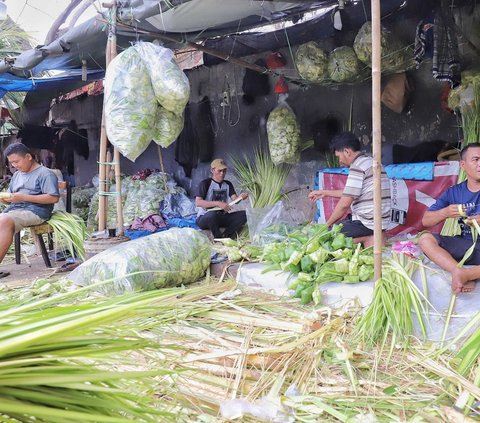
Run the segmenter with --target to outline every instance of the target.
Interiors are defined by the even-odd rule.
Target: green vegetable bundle
[[[299,75],[305,80],[313,82],[320,82],[326,79],[327,73],[328,59],[326,53],[321,49],[317,43],[313,42],[309,42],[298,47],[295,57],[295,62]]]
[[[283,163],[294,164],[298,162],[300,155],[300,129],[295,116],[292,110],[285,102],[281,102],[277,107],[270,112],[267,122],[267,134],[268,138],[270,155],[273,163],[276,165]]]
[[[134,240],[110,248],[88,260],[73,271],[69,277],[77,284],[83,286],[106,280],[112,279],[111,283],[102,285],[102,290],[109,294],[117,294],[128,292],[177,286],[194,282],[204,275],[210,263],[211,251],[211,244],[207,237],[199,231],[189,228],[172,228],[172,229]]]
[[[275,270],[281,270],[291,272],[298,275],[296,280],[288,287],[294,291],[294,296],[301,299],[306,304],[319,295],[318,285],[322,283],[337,282],[354,283],[371,279],[373,275],[373,257],[370,249],[362,250],[361,244],[353,245],[353,240],[340,232],[341,225],[334,225],[330,231],[325,224],[309,224],[288,234],[285,241],[265,244],[261,260],[271,265],[264,271]]]

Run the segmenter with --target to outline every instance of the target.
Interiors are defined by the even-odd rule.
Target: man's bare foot
[[[469,292],[473,290],[474,286],[474,281],[470,281],[464,269],[457,268],[452,271],[452,290],[455,295],[461,292]],[[470,290],[466,291],[463,291],[464,288]]]
[[[461,292],[466,293],[471,292],[474,290],[475,286],[475,281],[469,281],[465,283],[464,283],[462,287]]]

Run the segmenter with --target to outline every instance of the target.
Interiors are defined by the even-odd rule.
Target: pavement
[[[18,265],[15,262],[13,255],[7,255],[7,256],[0,266],[0,272],[10,272],[9,276],[0,279],[0,284],[4,284],[13,288],[27,286],[37,279],[45,278],[61,272],[63,274],[68,274],[68,272],[64,272],[62,268],[65,264],[65,261],[52,262],[52,268],[46,267],[41,256],[42,255],[34,255],[27,258],[22,256],[22,263]]]

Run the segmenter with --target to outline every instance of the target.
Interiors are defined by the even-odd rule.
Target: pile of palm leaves
[[[56,247],[69,252],[74,256],[76,256],[83,260],[85,259],[84,241],[87,239],[88,235],[85,223],[81,217],[62,211],[55,211],[48,222],[50,226],[54,229],[54,235]]]
[[[452,406],[458,397],[469,395],[472,402],[480,399],[475,376],[466,364],[459,367],[451,346],[433,354],[431,346],[412,341],[407,349],[394,347],[385,352],[381,346],[369,348],[353,341],[358,330],[356,306],[336,311],[329,308],[308,308],[300,306],[295,299],[281,299],[258,291],[238,290],[233,281],[218,283],[206,280],[199,286],[169,289],[109,298],[86,298],[87,288],[38,300],[0,306],[0,420],[7,422],[110,422],[139,421],[215,422],[222,418],[231,419],[243,416],[242,421],[359,422],[414,421],[418,422],[449,421],[456,412]],[[471,367],[478,356],[477,333],[458,354]]]
[[[276,203],[284,197],[282,191],[287,177],[292,167],[286,164],[275,165],[272,161],[269,154],[265,149],[257,148],[254,153],[254,158],[252,162],[245,155],[243,160],[233,159],[234,168],[241,187],[249,193],[252,208],[262,208]]]

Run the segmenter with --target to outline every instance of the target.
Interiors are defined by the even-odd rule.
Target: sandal
[[[7,277],[11,274],[8,272],[7,272],[0,271],[0,279],[3,278]]]

